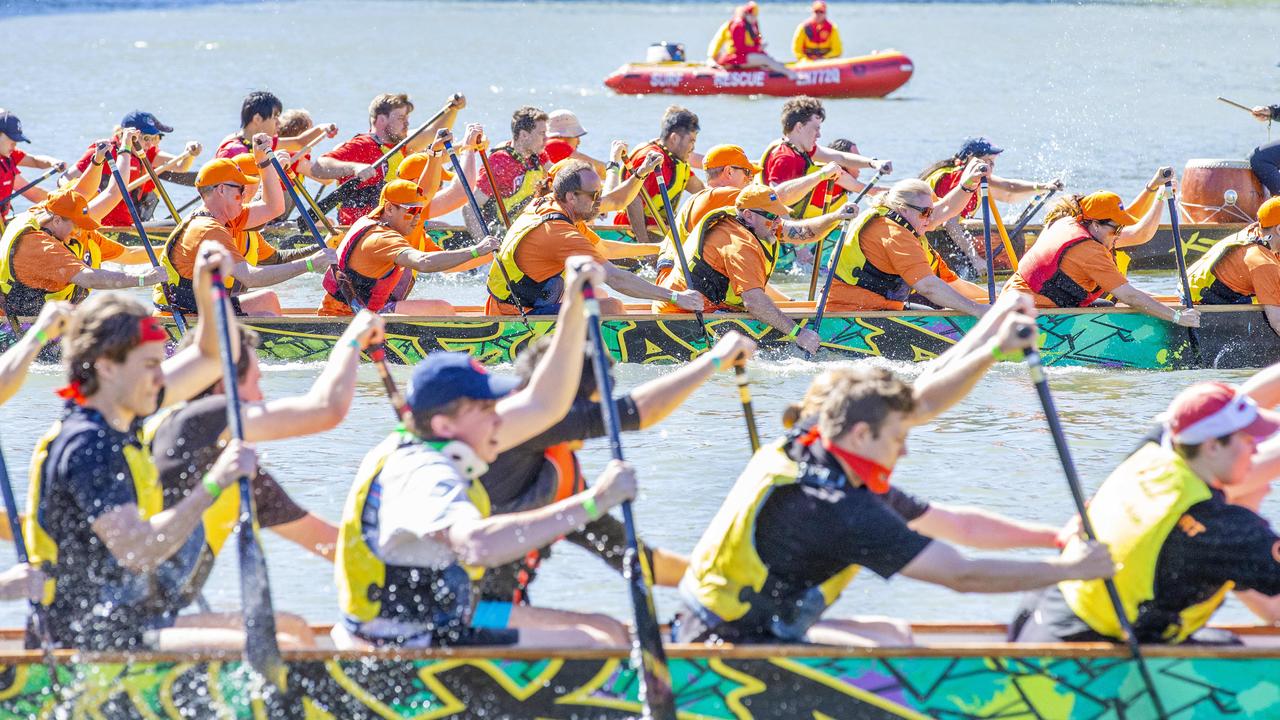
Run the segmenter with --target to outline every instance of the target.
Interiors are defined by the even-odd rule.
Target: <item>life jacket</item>
[[[690,556],[688,568],[680,583],[681,596],[700,619],[712,627],[730,623],[769,632],[782,639],[799,640],[824,609],[834,603],[860,570],[859,565],[850,565],[813,588],[788,587],[773,577],[756,549],[756,523],[759,513],[775,489],[800,483],[831,484],[824,467],[822,478],[793,458],[794,444],[801,440],[784,438],[762,447],[752,458]],[[841,475],[837,478],[842,485],[848,481]]]
[[[1166,625],[1155,627],[1148,616],[1155,593],[1154,583],[1158,558],[1165,541],[1186,511],[1194,505],[1212,497],[1210,489],[1175,452],[1156,443],[1148,443],[1122,463],[1103,483],[1088,506],[1088,515],[1099,541],[1109,548],[1117,569],[1113,579],[1126,614],[1142,642],[1159,641],[1171,643],[1181,642],[1206,624],[1234,583],[1225,583],[1211,598],[1184,609]],[[1060,582],[1058,586],[1070,609],[1097,633],[1120,640],[1123,636],[1106,588],[1102,580]]]
[[[88,291],[82,291],[73,283],[55,291],[47,291],[27,286],[17,279],[13,264],[16,251],[22,239],[27,233],[35,231],[44,232],[37,218],[27,211],[6,225],[0,240],[0,292],[4,293],[8,311],[16,315],[29,316],[37,315],[46,302],[63,300],[78,301],[86,295]]]
[[[857,219],[851,228],[835,267],[836,278],[845,284],[862,288],[892,301],[903,302],[910,296],[911,286],[900,276],[881,270],[868,260],[861,246],[861,234],[872,220],[880,218],[897,225],[911,233],[919,242],[929,262],[931,270],[937,275],[941,260],[924,235],[918,233],[904,217],[887,207],[879,206],[865,212]]]
[[[769,242],[761,241],[757,235],[742,223],[734,206],[712,211],[703,218],[685,240],[683,246],[689,264],[690,278],[686,278],[686,286],[699,292],[709,300],[725,309],[740,310],[745,307],[743,299],[737,294],[730,279],[712,267],[705,257],[705,242],[713,228],[723,222],[740,224],[742,231],[761,247],[766,260],[766,278],[772,275],[777,263],[780,242],[775,238]]]
[[[516,252],[521,242],[535,229],[549,222],[563,222],[577,226],[554,205],[547,205],[548,212],[541,211],[521,214],[513,220],[512,226],[507,232],[488,273],[487,286],[489,293],[500,302],[523,307],[530,313],[541,314],[558,310],[564,288],[563,275],[554,275],[539,283],[526,275],[516,262]],[[512,282],[509,288],[506,280],[508,276]],[[504,267],[506,271],[506,277],[502,271]]]
[[[394,264],[390,271],[378,278],[367,277],[350,268],[350,257],[363,239],[373,230],[379,226],[379,222],[365,215],[349,229],[338,248],[338,262],[327,269],[322,282],[323,287],[330,296],[344,303],[348,302],[339,285],[338,272],[342,272],[349,279],[358,301],[367,309],[376,312],[382,309],[387,303],[405,271],[403,267]]]
[[[574,452],[575,442],[565,442],[547,448],[544,452],[544,462],[539,474],[539,479],[545,471],[553,474],[550,490],[552,494],[538,506],[543,506],[564,500],[586,489],[585,480],[582,475],[580,466]],[[514,604],[528,604],[528,589],[542,560],[542,550],[538,548],[529,551],[521,561],[515,576],[515,584],[510,601]]]
[[[722,65],[735,65],[744,62],[749,54],[762,52],[762,43],[758,25],[747,22],[745,18],[736,17],[727,24],[728,43],[729,47],[716,58],[717,62]],[[738,32],[741,28],[741,41],[738,37]]]
[[[440,464],[451,462],[440,450],[445,444],[425,441],[400,428],[364,458],[344,509],[336,552],[335,573],[339,594],[339,605],[349,629],[355,631],[360,624],[379,618],[396,620],[438,637],[461,631],[468,626],[478,595],[473,586],[483,577],[483,568],[467,567],[455,562],[443,568],[386,564],[377,554],[382,473],[412,472],[421,468],[421,463],[407,463],[399,457],[404,451],[425,443],[437,450]],[[481,483],[473,478],[468,487],[468,498],[485,518],[490,515],[489,498]]]
[[[936,196],[940,198],[951,192],[959,183],[965,166],[948,163],[927,174],[923,178],[933,191]],[[960,213],[960,217],[965,218],[972,217],[979,207],[978,193],[973,193]]]
[[[1034,292],[1046,297],[1059,307],[1086,307],[1105,293],[1100,286],[1086,290],[1061,270],[1062,258],[1070,248],[1082,242],[1097,242],[1078,221],[1072,218],[1062,218],[1044,229],[1036,241],[1020,260],[1018,274]]]
[[[834,47],[835,26],[827,20],[820,23],[810,20],[802,24],[803,39],[802,44],[803,56],[808,59],[815,60],[823,59],[831,55]]]
[[[1187,270],[1192,302],[1216,305],[1250,304],[1256,302],[1256,296],[1238,293],[1216,277],[1215,268],[1229,253],[1237,248],[1246,248],[1257,243],[1267,248],[1266,241],[1250,236],[1246,230],[1218,241],[1200,258],[1193,263]]]
[[[171,231],[165,243],[159,259],[167,274],[167,282],[172,289],[174,303],[181,312],[194,312],[197,306],[194,291],[193,279],[182,275],[175,266],[173,260],[173,253],[191,223],[198,218],[214,218],[207,210],[201,209],[188,215]],[[244,234],[244,257],[253,264],[257,262],[258,244],[262,242],[260,233],[248,232]],[[157,308],[168,309],[169,304],[162,287],[158,285],[153,289],[153,302]],[[226,287],[234,293],[242,292],[244,286],[232,277],[228,277],[223,279]]]
[[[0,157],[0,200],[7,198],[19,188],[14,185],[19,172],[17,161],[11,156]],[[0,206],[0,224],[8,214],[11,208],[11,202],[5,200]]]
[[[829,182],[825,181],[819,183],[799,200],[789,205],[792,219],[800,219],[814,217],[823,214]],[[778,152],[790,152],[802,158],[805,163],[804,175],[814,174],[822,171],[822,166],[813,162],[811,154],[802,151],[787,139],[778,139],[771,143],[762,154],[759,165],[762,169],[758,177],[759,181],[765,184],[764,169],[773,155]],[[838,209],[848,199],[842,196],[836,196],[827,211]],[[790,180],[795,178],[785,178]]]
[[[509,218],[514,218],[522,213],[528,203],[536,197],[547,175],[539,156],[534,154],[523,160],[515,153],[512,143],[509,141],[493,148],[489,158],[500,155],[505,155],[524,169],[520,184],[511,195],[504,196],[503,202]],[[496,196],[492,196],[481,206],[486,224],[490,224],[502,218],[498,211]],[[496,193],[501,193],[501,189],[491,188]]]
[[[720,188],[707,187],[690,197],[676,210],[676,222],[680,237],[687,237],[693,230],[697,223],[693,217],[693,209],[703,196],[710,196],[713,191]],[[655,261],[659,283],[675,266],[678,259],[675,252],[672,236],[668,236],[663,239],[659,246],[659,252]],[[719,208],[704,209],[703,215],[696,220],[701,220],[705,214]],[[731,207],[736,195],[726,204],[718,207]]]
[[[687,186],[693,170],[688,162],[679,159],[669,152],[659,140],[651,140],[633,150],[623,168],[624,179],[630,177],[642,164],[645,157],[652,151],[661,154],[662,160],[655,172],[661,172],[667,183],[667,193],[674,207]],[[663,213],[663,206],[656,179],[651,176],[642,183],[639,192],[650,200],[642,206],[646,226],[666,226],[665,215],[659,224],[649,210],[650,205],[659,213]],[[629,216],[624,210],[615,214],[614,223],[623,226],[629,222]],[[654,190],[648,190],[651,183]]]

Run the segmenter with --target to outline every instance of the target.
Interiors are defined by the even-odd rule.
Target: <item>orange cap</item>
[[[1280,225],[1280,196],[1270,198],[1261,205],[1256,216],[1260,227],[1274,227]]]
[[[739,193],[734,206],[739,210],[761,210],[785,217],[789,215],[790,209],[778,199],[775,191],[770,186],[754,183],[745,187]]]
[[[748,169],[754,174],[759,173],[760,169],[749,160],[744,150],[740,146],[723,144],[712,147],[705,153],[703,164],[705,169],[728,167],[738,167]]]
[[[397,179],[386,184],[381,191],[380,200],[381,206],[390,203],[402,206],[422,206],[425,202],[425,197],[423,192],[416,182],[403,179]]]
[[[40,205],[47,211],[58,216],[72,221],[76,227],[88,230],[94,230],[101,224],[88,214],[88,203],[84,196],[74,190],[68,188],[53,191],[49,193]]]
[[[420,152],[409,155],[398,164],[395,177],[416,183],[430,160],[431,154],[427,152]],[[446,181],[452,180],[453,176],[448,170],[442,168],[441,180]]]
[[[1133,225],[1139,222],[1139,219],[1126,210],[1120,197],[1113,192],[1096,192],[1081,199],[1080,203],[1084,220],[1110,221],[1121,227]]]
[[[261,171],[256,162],[252,153],[241,153],[232,159],[245,177],[249,184],[259,183]]]
[[[205,164],[197,174],[196,187],[209,187],[224,183],[231,183],[243,185],[248,185],[257,180],[250,180],[241,169],[237,161],[229,158],[217,158]],[[252,154],[246,154],[252,160]]]

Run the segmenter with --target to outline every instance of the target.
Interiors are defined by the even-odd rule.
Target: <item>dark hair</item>
[[[824,106],[818,99],[807,96],[801,96],[790,99],[783,105],[781,119],[783,133],[788,133],[796,126],[810,121],[815,116],[825,120],[826,116]]]
[[[828,144],[828,148],[842,152],[851,152],[855,144],[852,140],[844,138],[840,138]]]
[[[515,371],[521,382],[520,388],[525,387],[530,382],[539,363],[549,350],[553,339],[553,335],[544,335],[528,346],[517,356],[514,366]],[[588,350],[585,354],[576,396],[579,399],[589,398],[598,389],[593,367],[591,354]],[[608,359],[610,367],[614,366],[614,361],[611,355]]]
[[[556,173],[552,186],[554,197],[559,201],[566,199],[570,193],[580,191],[583,186],[583,172],[593,171],[592,165],[585,161],[575,159],[567,161]]]
[[[548,120],[548,114],[541,109],[531,106],[522,106],[513,113],[510,127],[513,141],[521,132],[533,132],[538,122],[544,122]]]
[[[1187,444],[1173,443],[1173,451],[1184,459],[1189,461],[1196,459],[1205,443]],[[1229,433],[1205,442],[1216,442],[1221,445],[1228,445],[1231,441],[1234,433]]]
[[[678,132],[684,134],[700,132],[699,118],[692,111],[680,106],[669,106],[665,112],[662,119],[660,129],[660,139],[665,140],[672,133]]]
[[[410,113],[415,109],[407,94],[403,93],[384,93],[375,97],[369,107],[369,118],[371,125],[378,116],[387,116],[397,108],[406,108]]]
[[[910,385],[885,368],[875,367],[864,367],[845,371],[836,376],[818,411],[818,424],[823,435],[833,441],[849,432],[857,423],[864,422],[870,426],[873,436],[878,437],[884,422],[891,412],[911,413],[915,407],[914,393]]]
[[[252,91],[243,101],[241,113],[241,128],[247,127],[256,115],[265,119],[283,111],[283,106],[279,98],[269,91]]]
[[[140,321],[151,315],[150,309],[127,296],[111,293],[93,293],[73,311],[70,321],[70,326],[62,340],[61,345],[69,381],[79,381],[81,391],[86,397],[94,395],[99,389],[96,367],[96,361],[103,358],[119,363],[140,343]]]

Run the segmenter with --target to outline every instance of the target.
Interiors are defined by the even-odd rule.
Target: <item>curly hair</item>
[[[1043,227],[1047,227],[1059,219],[1069,217],[1080,221],[1083,217],[1083,210],[1080,203],[1084,196],[1077,194],[1072,194],[1061,198],[1046,214],[1043,223]]]
[[[511,124],[511,131],[513,140],[522,132],[528,133],[535,131],[538,122],[546,122],[549,117],[545,111],[532,106],[522,106],[513,113]]]
[[[138,345],[141,338],[140,320],[151,315],[151,310],[139,302],[124,295],[112,293],[93,293],[73,311],[68,330],[60,343],[69,381],[78,382],[85,397],[93,396],[100,388],[97,375],[96,362],[103,358],[119,363]]]
[[[815,98],[807,96],[800,96],[788,100],[782,107],[781,121],[783,133],[788,133],[796,126],[808,122],[815,116],[825,120],[826,116],[824,107],[821,101]]]
[[[815,379],[806,395],[802,409],[810,408],[809,416],[815,416],[820,430],[825,437],[833,440],[847,434],[857,423],[867,423],[874,437],[878,437],[883,424],[891,412],[912,413],[916,406],[914,391],[910,385],[885,367],[865,366],[832,370]]]

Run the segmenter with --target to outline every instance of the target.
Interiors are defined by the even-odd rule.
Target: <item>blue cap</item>
[[[146,135],[158,135],[172,132],[173,128],[160,122],[154,114],[140,110],[136,110],[125,115],[121,122],[121,128],[134,128]]]
[[[9,112],[4,110],[0,110],[0,132],[16,142],[30,142],[28,138],[23,134],[21,123],[18,117]]]
[[[406,399],[409,408],[415,412],[440,407],[460,398],[483,400],[494,400],[504,397],[516,389],[520,382],[517,378],[503,377],[490,374],[477,360],[462,352],[432,352],[414,368],[407,388]]]
[[[1003,152],[1003,148],[996,146],[985,137],[974,137],[970,138],[966,138],[957,156],[963,158],[991,155],[997,155]]]

